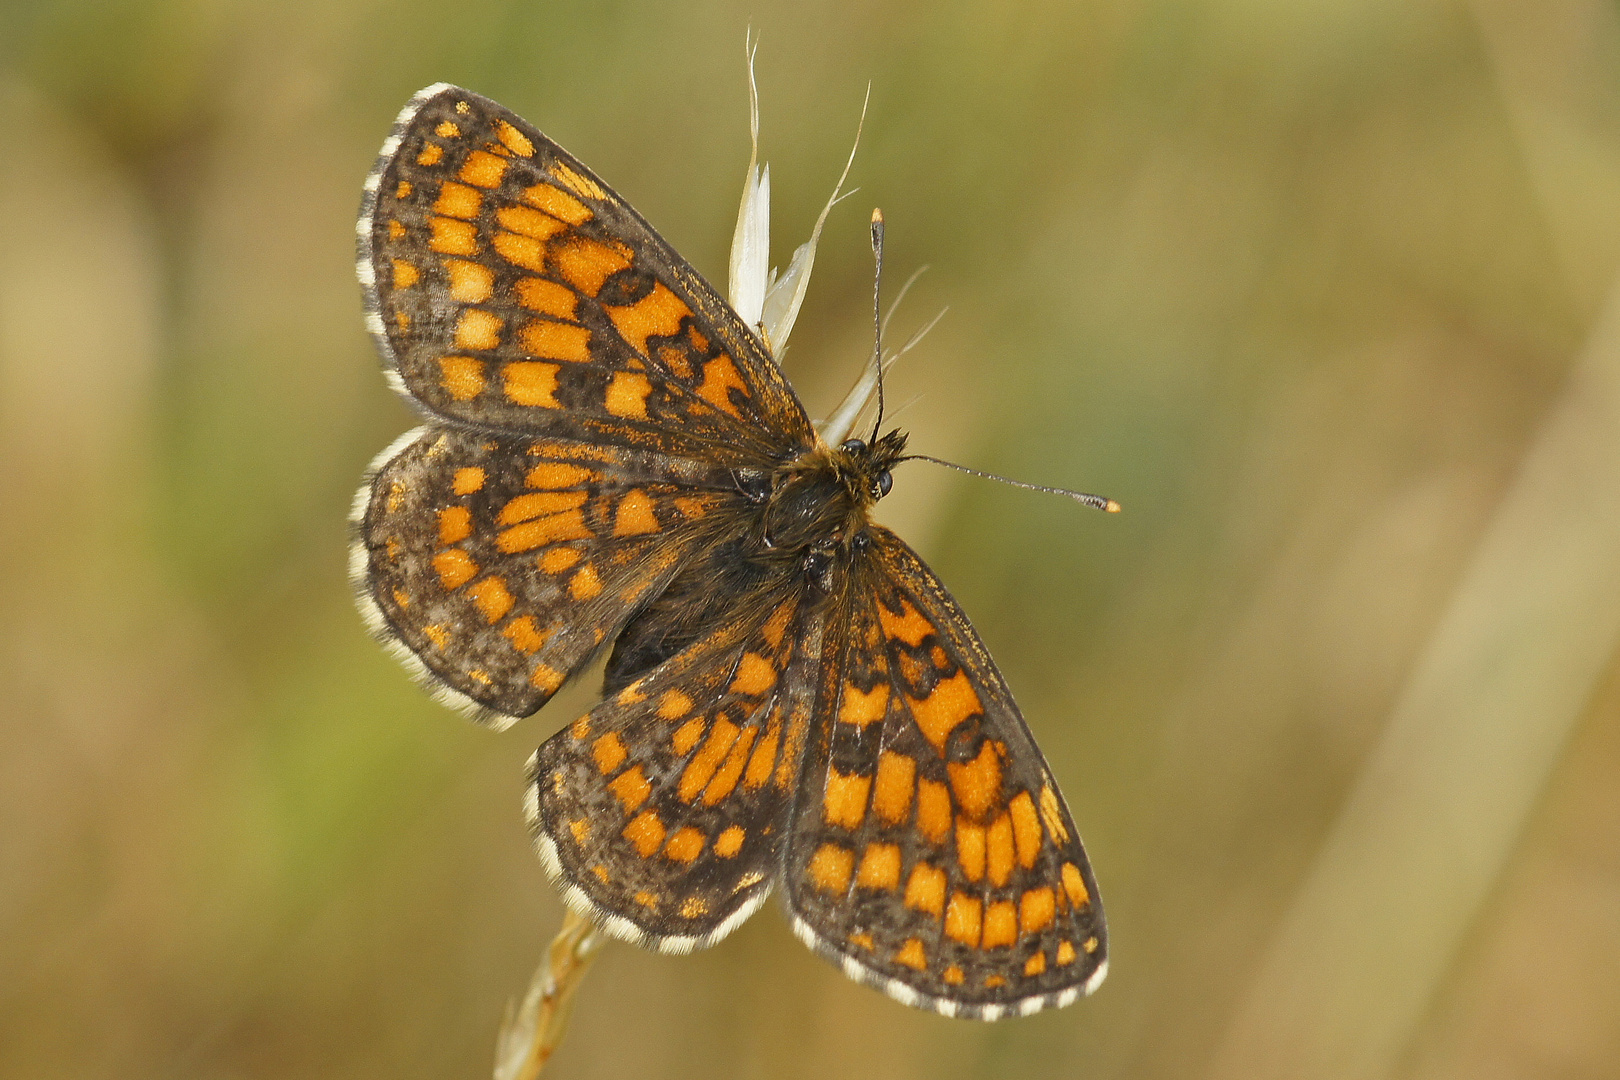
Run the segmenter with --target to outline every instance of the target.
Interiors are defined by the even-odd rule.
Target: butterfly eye
[[[857,439],[849,439],[841,444],[840,449],[850,453],[860,453],[866,449],[866,444],[863,440]]]
[[[886,470],[879,474],[876,483],[878,498],[882,498],[888,494],[892,487],[892,477],[890,471]]]

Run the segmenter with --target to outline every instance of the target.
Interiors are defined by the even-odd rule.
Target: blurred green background
[[[830,410],[869,350],[867,210],[885,208],[891,282],[931,264],[895,320],[896,340],[948,305],[949,315],[895,371],[889,395],[917,450],[1036,482],[1104,491],[1126,505],[1119,517],[913,464],[880,509],[951,585],[1002,665],[1085,833],[1110,916],[1114,968],[1097,996],[1064,1011],[984,1026],[916,1013],[852,983],[800,946],[771,906],[714,950],[683,959],[612,946],[591,973],[552,1075],[572,1077],[1595,1077],[1620,1075],[1620,543],[1620,319],[1610,310],[1620,258],[1620,11],[1598,0],[896,0],[782,3],[9,0],[0,11],[0,837],[0,1074],[27,1078],[488,1077],[496,1025],[561,919],[520,821],[521,764],[536,744],[587,706],[591,680],[502,735],[476,729],[430,702],[363,632],[344,581],[346,508],[364,465],[411,420],[380,379],[353,278],[353,222],[363,178],[398,108],[422,85],[451,80],[503,101],[593,166],[713,280],[721,282],[748,150],[744,28],[753,23],[780,263],[805,236],[847,153],[868,80],[873,94],[850,202],[834,211],[786,366],[815,415]]]

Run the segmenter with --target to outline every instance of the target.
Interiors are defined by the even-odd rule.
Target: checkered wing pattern
[[[643,604],[662,590],[695,550],[732,524],[741,502],[730,471],[641,451],[432,426],[411,433],[385,453],[357,499],[352,573],[370,623],[446,701],[499,728],[538,709]]]
[[[531,762],[530,821],[542,859],[570,905],[622,938],[662,951],[685,952],[714,943],[762,904],[776,881],[783,824],[812,718],[822,616],[803,607],[796,590],[752,598],[724,625],[627,685],[541,746]]]
[[[469,91],[440,84],[418,94],[402,113],[368,184],[359,224],[359,271],[368,304],[368,323],[397,387],[433,415],[487,428],[635,447],[735,464],[772,462],[815,441],[807,415],[755,333],[638,214],[579,162],[513,113]]]
[[[878,986],[902,1001],[958,1016],[989,1019],[1066,1004],[1099,984],[1106,968],[1106,931],[1088,861],[1061,795],[993,661],[958,606],[928,568],[891,531],[871,526],[872,543],[851,567],[840,616],[829,621],[817,696],[817,716],[792,811],[784,865],[785,899],[801,937],[860,981]]]

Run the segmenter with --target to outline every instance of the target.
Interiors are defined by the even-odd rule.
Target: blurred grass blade
[[[535,1080],[563,1038],[572,1008],[574,996],[597,952],[605,941],[592,922],[568,910],[562,926],[535,973],[521,1006],[509,1007],[498,1037],[494,1080]]]
[[[1332,1076],[1355,1080],[1392,1073],[1500,872],[1620,638],[1620,287],[1617,281],[1595,331],[1495,513],[1468,567],[1397,700],[1384,732],[1285,918],[1218,1053],[1211,1074],[1221,1080]]]

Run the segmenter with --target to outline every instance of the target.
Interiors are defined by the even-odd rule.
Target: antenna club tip
[[[874,225],[881,225],[884,220],[882,212],[880,208],[874,208],[871,218],[871,223]]]
[[[1103,509],[1109,513],[1119,513],[1122,509],[1121,505],[1116,500],[1108,499]]]

